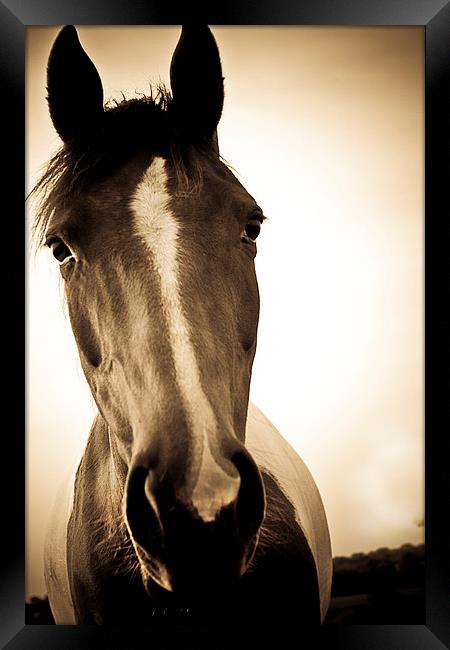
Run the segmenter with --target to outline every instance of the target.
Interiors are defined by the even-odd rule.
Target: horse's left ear
[[[218,49],[214,37],[207,26],[183,26],[181,35],[172,58],[170,70],[170,79],[173,98],[173,107],[177,126],[181,132],[193,141],[207,140],[217,149],[217,138],[216,129],[221,116],[224,98],[224,90],[221,63]]]

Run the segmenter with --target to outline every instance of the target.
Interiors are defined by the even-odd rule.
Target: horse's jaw
[[[258,543],[259,531],[240,552],[239,558],[233,557],[228,566],[221,571],[215,571],[213,566],[199,564],[198,559],[192,559],[192,564],[183,571],[183,568],[170,570],[164,563],[150,557],[148,553],[140,547],[135,548],[139,562],[142,582],[147,593],[154,603],[162,606],[195,607],[208,607],[213,602],[221,601],[229,593],[238,587],[241,578],[251,566],[254,558]],[[184,543],[180,539],[180,544]]]

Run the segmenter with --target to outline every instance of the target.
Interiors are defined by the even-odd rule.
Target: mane
[[[174,165],[178,192],[189,193],[197,190],[201,184],[201,170],[193,151],[201,149],[208,155],[214,154],[211,143],[199,143],[195,146],[181,139],[174,124],[172,96],[165,86],[158,85],[155,92],[151,87],[150,94],[131,99],[113,100],[105,105],[101,123],[96,130],[84,138],[65,143],[49,161],[44,172],[30,193],[30,197],[35,195],[38,200],[36,215],[32,224],[33,239],[38,247],[44,244],[45,234],[48,223],[55,210],[63,209],[74,197],[94,183],[104,179],[137,153],[144,151],[168,158]]]

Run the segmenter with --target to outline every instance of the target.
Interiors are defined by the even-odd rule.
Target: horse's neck
[[[282,491],[288,498],[294,509],[297,522],[307,541],[316,563],[320,592],[322,619],[328,607],[332,574],[331,545],[327,521],[321,497],[311,473],[301,458],[260,410],[250,402],[248,412],[246,434],[246,446],[260,469],[269,473],[276,481]]]
[[[79,566],[86,562],[96,565],[99,570],[105,565],[105,570],[110,555],[106,551],[106,546],[98,543],[106,539],[112,546],[123,529],[123,519],[121,511],[121,503],[123,488],[116,475],[109,443],[108,428],[102,417],[98,415],[93,423],[85,449],[73,479],[70,514],[67,523],[67,560],[69,568]]]
[[[106,517],[105,506],[109,507],[108,486],[105,480],[107,476],[105,460],[109,458],[105,451],[105,426],[102,419],[98,416],[93,423],[87,444],[81,457],[73,457],[66,478],[59,490],[52,510],[46,537],[44,556],[44,572],[48,596],[55,621],[59,624],[75,624],[76,618],[71,586],[71,556],[79,552],[83,544],[89,545],[89,530],[84,528],[84,513],[89,512],[86,521],[91,522],[91,527],[97,521]],[[103,480],[103,489],[99,491],[98,486]],[[98,453],[103,446],[103,455]]]
[[[125,479],[120,476],[121,472],[117,460],[115,461],[110,445],[110,439],[107,425],[101,416],[97,415],[92,426],[84,453],[77,474],[75,488],[75,504],[85,509],[88,521],[92,521],[94,515],[98,515],[103,521],[120,515],[120,507]]]

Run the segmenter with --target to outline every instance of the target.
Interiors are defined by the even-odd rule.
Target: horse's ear
[[[207,26],[183,26],[181,35],[172,58],[170,70],[170,79],[173,98],[173,106],[177,127],[189,137],[194,140],[203,139],[210,141],[213,146],[217,148],[217,140],[216,129],[222,113],[224,94],[222,71],[219,53],[214,37]]]
[[[51,118],[54,126],[63,141],[67,142],[92,129],[103,113],[103,90],[100,77],[93,63],[81,46],[75,27],[70,25],[63,28],[59,33],[53,45],[49,58],[47,68],[47,97]]]

